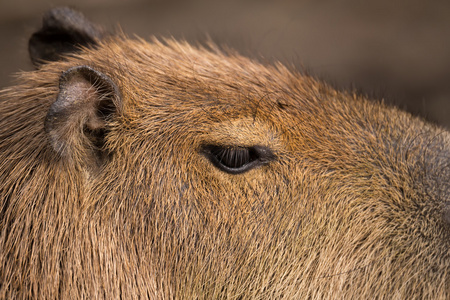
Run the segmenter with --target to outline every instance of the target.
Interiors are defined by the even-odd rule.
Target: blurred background
[[[147,38],[151,36],[183,38],[191,42],[203,42],[209,38],[221,45],[227,45],[245,55],[265,61],[278,61],[295,66],[341,89],[355,89],[369,97],[382,99],[429,120],[450,128],[450,0],[375,0],[369,1],[347,0],[334,1],[326,0],[116,0],[0,0],[0,89],[7,86],[13,82],[13,74],[20,70],[32,70],[27,51],[28,38],[40,26],[42,14],[51,7],[66,5],[79,9],[92,20],[111,29],[121,27],[124,32],[130,35],[135,34]]]

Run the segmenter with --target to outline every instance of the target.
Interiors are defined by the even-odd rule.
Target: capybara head
[[[215,299],[408,299],[416,298],[450,299],[450,133],[409,114],[348,92],[340,92],[321,82],[280,65],[264,65],[213,45],[194,46],[171,39],[146,41],[107,33],[70,9],[58,8],[45,15],[43,28],[30,38],[30,54],[38,70],[21,74],[16,85],[1,92],[0,119],[0,298]]]

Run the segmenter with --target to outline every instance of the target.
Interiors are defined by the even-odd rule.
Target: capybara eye
[[[257,166],[265,164],[274,159],[274,154],[269,148],[260,146],[247,147],[233,146],[207,145],[203,147],[203,152],[214,165],[221,170],[231,174],[239,174],[247,171]]]

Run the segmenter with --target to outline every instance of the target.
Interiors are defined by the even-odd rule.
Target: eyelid
[[[234,145],[230,146],[220,145],[204,145],[202,148],[202,153],[209,159],[211,163],[219,169],[230,174],[240,174],[248,171],[258,166],[266,164],[275,159],[275,156],[270,148],[257,145],[249,147],[238,146]],[[231,161],[226,161],[239,157],[238,153],[228,152],[230,151],[248,151],[248,153],[241,153],[241,155],[246,155],[246,161],[241,164]],[[227,157],[223,157],[226,153]],[[229,165],[237,165],[235,167]]]

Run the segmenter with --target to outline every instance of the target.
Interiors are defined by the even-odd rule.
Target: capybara
[[[28,48],[37,70],[20,74],[16,85],[1,92],[0,117],[0,297],[11,299],[96,299],[450,299],[450,133],[409,114],[350,92],[337,91],[330,86],[280,64],[265,65],[210,44],[195,46],[171,39],[146,41],[108,32],[91,23],[81,14],[68,8],[55,8],[45,15],[43,27],[31,37]]]

